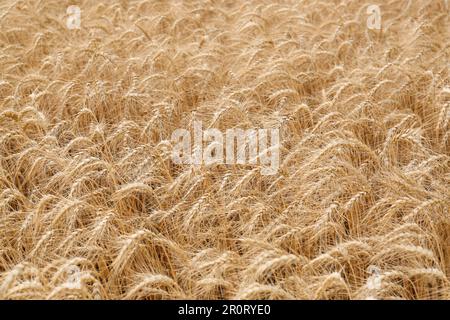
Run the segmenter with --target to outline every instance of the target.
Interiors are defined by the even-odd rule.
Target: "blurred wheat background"
[[[450,123],[450,41],[449,4],[446,0],[336,1],[325,0],[235,1],[227,0],[121,1],[1,0],[0,13],[0,299],[450,299]],[[277,175],[261,176],[258,166],[217,165],[207,166],[175,165],[171,158],[171,133],[178,128],[190,128],[195,119],[215,128],[281,128],[281,164]],[[81,29],[71,30],[66,27],[66,7],[77,4],[81,10]],[[366,8],[376,3],[381,9],[382,29],[368,30]]]

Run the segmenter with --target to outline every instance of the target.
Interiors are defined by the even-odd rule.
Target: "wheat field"
[[[121,1],[1,0],[0,13],[0,299],[450,299],[450,38],[449,5],[446,0],[333,0],[233,1],[229,0]],[[279,128],[281,133],[280,165],[277,175],[261,175],[259,165],[182,165],[173,163],[171,133],[178,128],[189,128],[196,121],[223,131],[229,128]],[[367,7],[372,4],[380,6],[381,29],[367,28]],[[72,4],[81,8],[81,28],[67,28],[67,7]]]

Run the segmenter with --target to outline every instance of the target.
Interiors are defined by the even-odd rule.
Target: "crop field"
[[[0,299],[450,299],[450,1],[442,0],[158,0],[70,0],[0,0]],[[238,143],[226,146],[225,139],[234,133],[238,142],[241,132],[254,132],[257,159],[251,160],[251,142],[238,151]],[[174,132],[187,139],[192,155],[176,162]],[[211,151],[207,132],[215,136],[214,162],[208,162],[201,150]],[[238,160],[249,153],[249,161]]]

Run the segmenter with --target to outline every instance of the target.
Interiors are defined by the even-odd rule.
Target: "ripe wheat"
[[[0,299],[450,299],[450,28],[448,3],[443,0],[380,0],[382,29],[368,29],[366,9],[372,2],[364,0],[250,0],[116,1],[3,0],[0,9]],[[280,167],[276,175],[260,175],[261,165],[237,164],[190,165],[173,163],[171,134],[178,128],[190,129],[196,120],[208,128],[226,129],[280,128]],[[80,30],[66,27],[66,7],[77,4],[81,10]]]

